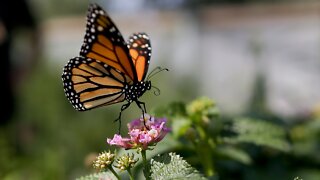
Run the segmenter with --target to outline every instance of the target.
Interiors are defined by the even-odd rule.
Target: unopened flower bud
[[[96,170],[97,169],[101,171],[103,170],[112,164],[114,160],[115,156],[115,154],[114,154],[109,151],[108,152],[104,151],[105,152],[100,153],[98,157],[95,158],[97,159],[93,162],[93,166]]]

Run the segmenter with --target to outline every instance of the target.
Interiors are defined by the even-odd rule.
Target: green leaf
[[[168,153],[170,154],[159,155],[152,159],[151,162],[151,178],[154,179],[161,180],[165,180],[169,179],[172,180],[187,179],[198,180],[202,180],[207,179],[202,175],[195,169],[179,156],[174,153]]]
[[[248,143],[252,143],[257,145],[266,146],[279,150],[284,151],[288,151],[290,150],[290,146],[287,140],[286,139],[286,131],[280,126],[266,121],[255,119],[244,118],[241,118],[234,120],[234,123],[232,127],[232,131],[236,133],[237,135],[232,137],[224,138],[224,142],[235,143],[243,142]]]
[[[186,108],[188,116],[189,116],[194,123],[198,124],[198,123],[202,124],[203,123],[207,124],[209,121],[215,117],[218,117],[219,113],[219,111],[217,107],[215,105],[214,101],[207,97],[203,96],[204,97],[200,97],[188,104]]]
[[[103,172],[99,173],[96,173],[85,176],[83,176],[79,178],[75,179],[78,180],[116,180],[117,178],[110,172]]]
[[[184,136],[188,130],[189,128],[190,130],[192,123],[191,125],[191,121],[188,120],[188,119],[180,117],[181,118],[174,118],[172,122],[172,132],[174,137],[177,138],[181,136]]]
[[[217,152],[218,154],[223,156],[237,161],[247,165],[251,164],[252,161],[251,158],[248,153],[238,148],[233,147],[229,146],[225,146],[223,147],[217,148]]]

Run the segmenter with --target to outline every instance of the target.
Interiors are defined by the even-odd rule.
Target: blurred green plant
[[[251,153],[246,151],[241,147],[245,144],[251,144],[259,147],[268,148],[284,152],[288,152],[290,149],[290,145],[286,138],[286,131],[284,128],[273,123],[261,120],[248,118],[236,118],[226,121],[221,120],[218,109],[213,101],[206,97],[201,97],[187,104],[181,103],[173,103],[166,107],[158,108],[154,111],[157,116],[168,116],[172,123],[172,137],[177,143],[174,149],[183,154],[185,158],[201,169],[207,177],[219,176],[216,166],[219,161],[230,160],[238,162],[249,166],[252,162]]]
[[[223,162],[232,162],[237,165],[232,168],[237,168],[245,174],[245,168],[256,168],[256,154],[251,150],[260,150],[268,152],[270,157],[279,154],[284,157],[290,157],[294,151],[290,136],[290,132],[284,127],[276,123],[260,119],[246,118],[235,118],[227,120],[222,119],[218,109],[213,101],[206,97],[201,97],[189,103],[176,102],[164,107],[159,107],[152,110],[156,117],[163,116],[167,117],[170,121],[172,129],[172,133],[154,148],[150,149],[151,151],[148,162],[150,167],[151,179],[165,179],[186,177],[192,177],[200,179],[213,178],[213,179],[222,177],[228,179],[228,175],[224,177]],[[166,162],[166,158],[158,159],[160,153],[164,157],[169,157],[183,161],[175,164],[177,162]],[[139,177],[139,162],[137,169],[132,177]],[[253,175],[257,179],[259,175]],[[127,150],[122,150],[124,154]],[[184,162],[189,165],[184,166]],[[196,172],[189,174],[186,172]],[[201,173],[206,175],[202,177]],[[295,175],[292,172],[291,176]],[[186,175],[178,174],[181,173]]]

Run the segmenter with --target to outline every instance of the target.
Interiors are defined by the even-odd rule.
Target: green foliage
[[[252,117],[253,112],[242,118],[237,117],[227,118],[219,112],[218,108],[212,100],[202,97],[191,102],[173,102],[162,106],[150,96],[147,104],[156,104],[152,114],[158,117],[167,117],[173,131],[162,142],[158,143],[154,150],[148,151],[147,156],[149,160],[157,154],[176,152],[195,169],[210,178],[229,179],[236,177],[240,179],[292,179],[297,176],[306,179],[320,179],[320,155],[319,157],[320,121],[319,115],[314,117],[310,116],[302,117],[297,123],[287,124],[282,123],[282,119],[271,114],[260,113],[258,117]],[[113,122],[113,118],[117,116],[120,105],[81,113],[74,110],[64,96],[60,77],[61,69],[52,74],[43,65],[21,86],[17,100],[17,112],[11,125],[0,128],[0,179],[72,179],[92,172],[92,165],[90,159],[90,154],[104,150],[106,137],[112,137],[117,130],[117,124]],[[132,110],[125,111],[123,125],[132,117],[140,115],[133,105]],[[137,169],[133,172],[136,178],[142,172],[141,164],[137,163]],[[106,177],[110,173],[103,173],[81,178],[97,178],[102,176]]]
[[[317,161],[318,162],[320,162],[320,157],[319,153],[320,147],[319,148],[320,128],[320,119],[315,119],[310,121],[309,121],[299,124],[296,125],[291,128],[289,133],[290,137],[294,143],[293,144],[293,153],[298,156],[304,156]]]
[[[217,148],[217,155],[224,157],[228,159],[233,159],[231,160],[237,161],[244,164],[249,165],[252,163],[252,160],[249,154],[245,151],[237,147],[226,145],[228,146],[222,146]]]
[[[151,161],[151,177],[152,179],[163,180],[175,179],[177,180],[181,179],[181,180],[185,179],[200,180],[207,179],[202,175],[182,158],[174,153],[170,153],[159,156],[161,155],[154,157]]]
[[[236,134],[235,136],[223,138],[224,141],[230,143],[237,143],[241,142],[246,143],[252,143],[256,145],[270,147],[278,150],[285,151],[290,151],[290,146],[286,138],[286,132],[281,126],[265,121],[257,119],[243,118],[238,118],[233,121],[233,125],[231,129]]]
[[[99,173],[96,173],[85,176],[83,176],[79,178],[75,179],[78,180],[111,180],[116,179],[114,175],[112,173],[108,172],[103,172]]]
[[[219,111],[214,102],[206,97],[201,97],[189,103],[176,102],[171,104],[165,108],[161,107],[153,111],[159,116],[168,116],[172,125],[172,138],[177,141],[176,146],[171,148],[177,150],[178,153],[183,154],[186,159],[199,169],[208,177],[219,177],[219,175],[224,173],[217,170],[226,165],[240,168],[251,165],[256,166],[256,154],[252,154],[253,152],[257,153],[261,150],[263,152],[269,150],[273,150],[273,154],[290,153],[292,149],[288,133],[287,128],[277,123],[261,119],[247,117],[227,119],[220,119]],[[271,155],[267,153],[265,156]],[[177,111],[172,111],[173,108]],[[252,151],[254,147],[255,151]]]
[[[208,124],[211,119],[218,117],[219,113],[219,111],[215,104],[212,100],[207,97],[201,97],[193,101],[189,104],[186,107],[188,117],[195,123],[200,123],[202,122]]]
[[[167,153],[169,154],[158,155],[151,159],[150,164],[149,163],[150,169],[151,179],[161,180],[174,179],[178,180],[181,179],[204,180],[206,179],[203,175],[199,173],[199,171],[194,168],[188,163],[180,156],[175,154],[176,153]],[[118,179],[110,172],[102,172],[100,173],[96,173],[85,176],[83,176],[79,178],[76,179],[78,180],[89,180],[112,179]]]

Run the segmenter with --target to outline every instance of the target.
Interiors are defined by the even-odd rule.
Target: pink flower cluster
[[[145,115],[145,119],[142,118],[134,120],[130,123],[128,124],[128,128],[129,132],[128,133],[130,137],[122,137],[121,135],[115,134],[113,138],[114,139],[107,139],[107,143],[111,145],[115,145],[127,149],[133,149],[140,148],[143,150],[147,150],[149,146],[154,146],[157,142],[161,141],[170,130],[169,128],[165,126],[167,120],[164,118],[158,118],[150,117],[149,115]],[[145,120],[145,124],[144,126],[144,122]]]

